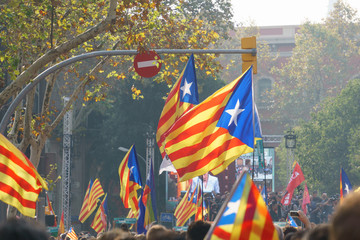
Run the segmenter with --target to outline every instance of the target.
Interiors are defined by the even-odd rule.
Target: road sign
[[[162,65],[159,61],[160,60],[160,56],[154,51],[147,51],[149,52],[140,53],[135,56],[134,61],[134,66],[135,70],[139,75],[143,77],[150,78],[156,75],[160,70]]]
[[[163,222],[172,222],[173,220],[173,214],[171,213],[161,213],[160,216],[160,221]]]
[[[114,218],[115,223],[119,224],[123,223],[128,224],[135,224],[137,220],[136,218]]]

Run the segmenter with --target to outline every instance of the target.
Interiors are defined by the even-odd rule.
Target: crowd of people
[[[275,219],[273,219],[275,228],[279,236],[279,240],[325,240],[329,239],[334,240],[346,239],[348,240],[359,239],[360,233],[359,222],[360,224],[360,192],[355,192],[351,193],[339,204],[337,200],[333,200],[324,194],[318,199],[317,193],[313,191],[312,198],[312,203],[309,204],[309,209],[314,209],[308,216],[301,210],[297,211],[298,215],[297,219],[303,224],[296,228],[289,225],[282,227],[278,226]],[[203,239],[209,230],[211,226],[210,222],[204,221],[194,221],[189,224],[187,231],[177,231],[158,224],[152,225],[149,229],[146,234],[137,234],[128,229],[128,225],[122,225],[118,228],[99,234],[96,236],[92,236],[87,232],[80,232],[78,236],[79,240],[134,240],[138,239],[147,240],[184,240]],[[14,218],[8,220],[0,225],[0,240],[6,239],[19,240],[47,240],[56,239],[55,237],[51,237],[44,227],[40,225],[36,222],[20,218]],[[270,206],[276,205],[275,201],[279,201],[279,196],[272,192],[269,196]],[[320,214],[315,218],[311,213],[315,211],[318,212],[325,212],[325,215],[321,219]],[[58,235],[58,239],[65,240],[70,239],[66,234]],[[321,210],[315,210],[320,206]],[[294,203],[297,203],[295,198]]]
[[[293,195],[292,199],[291,204],[287,206],[281,205],[281,200],[282,196],[281,193],[274,192],[268,193],[268,209],[274,222],[285,222],[290,211],[305,210],[310,221],[316,224],[325,223],[329,222],[329,218],[333,212],[335,207],[339,201],[339,195],[335,196],[329,197],[327,193],[322,193],[320,198],[317,191],[313,191],[313,192],[310,196],[310,203],[306,205],[304,210],[303,205],[303,200],[302,198],[303,194],[301,189],[298,193]],[[298,219],[296,223],[301,223]]]

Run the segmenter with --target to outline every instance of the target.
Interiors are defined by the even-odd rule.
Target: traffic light
[[[252,64],[253,66],[253,73],[256,74],[257,72],[257,60],[256,51],[254,53],[250,53],[242,54],[242,72],[245,72]],[[254,36],[251,37],[241,38],[241,48],[244,49],[254,49],[256,50],[256,37]]]

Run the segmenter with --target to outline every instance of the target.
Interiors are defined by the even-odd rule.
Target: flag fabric
[[[95,215],[93,221],[90,226],[98,233],[103,232],[105,232],[107,227],[107,194],[106,194]]]
[[[64,219],[64,211],[62,211],[62,213],[59,225],[58,232],[58,236],[61,236],[59,235],[65,232]]]
[[[231,83],[220,89],[201,103],[188,111],[174,123],[170,130],[166,133],[165,144],[165,150],[177,171],[180,177],[180,181],[184,181],[204,174],[210,171],[215,175],[221,172],[232,162],[241,155],[247,153],[252,152],[254,148],[254,121],[254,110],[252,80],[252,66],[249,69]]]
[[[139,234],[144,233],[146,233],[151,224],[157,220],[156,196],[155,189],[154,181],[153,164],[151,160],[150,159],[150,169],[147,177],[146,184],[145,186],[139,202],[139,217],[137,223],[137,230]]]
[[[54,217],[54,225],[52,226],[56,227],[57,226],[57,222],[55,214],[53,210],[52,205],[49,198],[48,194],[46,191],[47,206],[48,212],[49,214],[47,215],[53,215]],[[46,212],[45,213],[46,215]]]
[[[163,159],[165,158],[166,154],[164,150],[163,143],[165,138],[165,134],[170,128],[177,119],[187,111],[195,105],[199,103],[198,96],[198,91],[196,75],[195,70],[194,57],[192,53],[184,69],[175,83],[170,92],[167,98],[159,120],[156,136],[156,140],[160,150]]]
[[[118,171],[120,180],[120,197],[122,200],[125,208],[131,208],[135,212],[139,210],[139,204],[138,199],[137,190],[141,188],[142,185],[139,165],[138,164],[136,151],[134,145],[132,145],[129,150],[120,164]]]
[[[266,205],[268,205],[268,201],[266,187],[264,186],[261,192],[261,196],[262,196]]]
[[[184,209],[186,204],[187,204],[189,200],[188,200],[191,195],[190,192],[191,185],[189,185],[187,190],[183,197],[180,201],[176,208],[175,207],[174,216],[177,218],[179,218]]]
[[[21,213],[26,216],[35,217],[36,204],[39,194],[42,189],[48,190],[47,185],[28,158],[18,149],[4,136],[0,133],[0,200],[9,205],[13,206]]]
[[[287,223],[291,226],[297,228],[298,226],[294,220],[291,216],[288,216],[287,219]]]
[[[288,184],[285,194],[282,199],[281,203],[285,206],[289,205],[291,202],[292,196],[294,191],[305,179],[299,164],[296,162],[294,169]]]
[[[188,196],[187,202],[184,207],[182,211],[176,216],[177,220],[176,222],[176,226],[184,226],[187,221],[194,215],[196,214],[197,208],[198,199],[200,191],[200,181],[198,181],[198,183],[195,188],[192,194]]]
[[[197,201],[196,206],[197,207],[195,217],[195,221],[200,220],[204,220],[204,218],[208,213],[208,212],[207,208],[206,203],[203,199],[202,194],[202,190],[200,186],[198,189],[197,197]],[[197,183],[200,185],[200,182]]]
[[[309,204],[310,204],[310,197],[308,189],[307,184],[305,183],[303,195],[302,209],[305,215],[307,214],[307,209],[306,205]]]
[[[67,237],[68,237],[72,240],[77,240],[78,238],[73,228],[71,226],[66,236]]]
[[[253,240],[260,239],[264,240],[271,239],[278,239],[278,235],[264,201],[257,188],[247,173],[243,173],[236,182],[229,196],[221,208],[216,218],[204,239],[239,239],[246,240],[250,239]]]
[[[95,180],[92,185],[89,196],[88,203],[88,209],[92,212],[96,209],[98,201],[99,198],[103,196],[104,196],[104,192],[99,180],[100,179],[95,179]]]
[[[91,179],[90,179],[85,195],[81,209],[79,215],[79,221],[83,223],[84,223],[86,219],[90,216],[92,212],[90,212],[89,207],[89,197],[92,186],[93,183]]]
[[[134,212],[130,207],[128,214],[126,218],[136,218],[137,220],[139,213],[139,211]]]
[[[352,186],[348,177],[343,168],[341,168],[340,175],[340,200],[342,201],[343,198],[352,190]]]

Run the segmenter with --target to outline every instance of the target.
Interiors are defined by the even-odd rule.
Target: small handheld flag
[[[296,227],[298,227],[296,223],[292,217],[290,216],[287,217],[287,222],[290,226],[298,228]]]
[[[73,228],[71,226],[69,230],[69,231],[66,236],[67,237],[68,237],[72,240],[77,240],[78,238]]]

